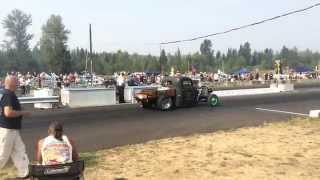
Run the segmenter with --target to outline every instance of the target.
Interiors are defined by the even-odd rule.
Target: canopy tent
[[[242,68],[232,73],[237,75],[240,74],[247,74],[251,72],[246,68]]]
[[[312,68],[304,66],[300,66],[295,68],[294,67],[294,71],[298,73],[305,73],[314,72],[314,70]]]
[[[42,74],[41,72],[39,76],[42,78],[47,79],[51,79],[51,76],[48,74],[44,72],[42,72]]]

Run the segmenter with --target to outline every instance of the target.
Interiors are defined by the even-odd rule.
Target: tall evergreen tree
[[[159,60],[160,66],[160,72],[163,73],[164,73],[166,67],[168,62],[168,57],[167,59],[166,53],[164,49],[162,49],[161,52]]]
[[[21,11],[22,10],[15,9],[3,20],[2,24],[6,32],[5,34],[10,40],[4,41],[6,49],[8,50],[10,58],[9,67],[12,70],[24,71],[34,68],[34,64],[32,64],[32,59],[31,52],[29,47],[29,43],[33,36],[33,35],[28,33],[27,28],[32,24],[32,20],[31,16]]]
[[[251,59],[251,49],[250,44],[251,43],[247,42],[243,45],[240,45],[239,54],[241,56],[245,59],[245,61],[248,65],[251,64],[252,64]]]
[[[212,44],[211,40],[205,39],[201,45],[200,44],[200,49],[201,55],[204,55],[208,57],[212,56]]]
[[[71,57],[67,47],[68,35],[70,31],[66,29],[65,25],[63,24],[61,16],[57,15],[51,15],[46,24],[43,26],[42,31],[42,36],[40,42],[40,52],[41,50],[42,57],[48,64],[48,70],[52,72],[61,73],[67,73],[71,71]]]

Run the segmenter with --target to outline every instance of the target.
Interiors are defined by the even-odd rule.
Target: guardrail
[[[20,97],[18,98],[21,104],[27,104],[44,103],[57,103],[61,102],[59,100],[59,96],[50,96],[46,97]]]

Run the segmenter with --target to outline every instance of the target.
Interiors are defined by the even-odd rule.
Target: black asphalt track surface
[[[192,135],[192,134],[213,132],[221,130],[230,130],[244,127],[259,126],[266,122],[285,121],[297,116],[288,114],[260,111],[255,108],[262,108],[294,112],[308,114],[310,109],[320,109],[320,89],[298,89],[296,92],[266,95],[221,98],[221,106],[214,108],[208,107],[205,103],[191,108],[182,108],[167,112],[163,112],[155,110],[148,110],[140,108],[138,105],[121,105],[102,107],[71,109],[66,108],[50,110],[32,110],[32,116],[24,119],[23,122],[22,137],[26,145],[29,156],[33,159],[37,140],[46,136],[49,123],[54,120],[58,120],[64,124],[66,134],[75,140],[78,148],[81,152],[91,151],[125,145],[141,143],[152,140],[171,137]]]

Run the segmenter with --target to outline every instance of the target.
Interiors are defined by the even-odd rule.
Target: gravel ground
[[[271,124],[256,128],[246,128],[233,131],[174,138],[149,142],[145,144],[126,146],[99,152],[95,155],[99,157],[97,164],[94,168],[87,168],[86,175],[87,179],[153,179],[157,180],[170,179],[228,179],[232,180],[237,179],[251,180],[260,179],[285,179],[292,180],[299,179],[303,180],[308,179],[320,179],[320,123],[315,120],[294,120],[284,123]]]
[[[197,135],[152,141],[142,144],[125,146],[107,150],[82,154],[82,157],[86,160],[87,166],[85,173],[85,179],[103,180],[112,179],[150,179],[158,180],[183,179],[190,180],[195,179],[242,180],[268,179],[273,180],[278,179],[299,180],[320,179],[320,121],[307,119],[296,119],[290,121],[281,123],[267,124],[261,127],[251,128],[244,128],[231,131]],[[0,171],[0,180],[14,175],[14,168],[10,167]]]

